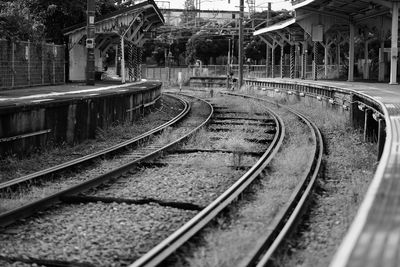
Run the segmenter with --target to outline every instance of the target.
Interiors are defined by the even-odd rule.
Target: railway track
[[[178,100],[182,106],[182,111],[175,117],[169,121],[149,131],[124,142],[118,144],[96,152],[49,168],[30,174],[26,175],[1,183],[0,184],[0,192],[7,191],[12,191],[14,188],[23,186],[25,184],[31,184],[35,182],[45,178],[54,176],[63,171],[75,168],[82,165],[87,164],[98,158],[102,158],[110,156],[124,149],[131,147],[137,147],[140,143],[145,141],[156,134],[160,133],[163,130],[175,124],[187,115],[190,110],[189,104],[181,98],[175,99]]]
[[[204,125],[209,118],[198,124],[194,123],[193,127],[189,127],[187,133],[169,143],[150,143],[143,146],[144,142],[148,142],[150,138],[164,130],[178,123],[189,114],[190,109],[190,105],[188,101],[178,96],[173,96],[180,101],[183,106],[182,112],[177,116],[168,122],[155,128],[148,132],[137,137],[109,148],[81,158],[76,159],[54,167],[29,175],[9,181],[0,185],[0,191],[5,192],[11,195],[14,188],[23,186],[28,183],[33,183],[55,175],[61,171],[65,171],[87,163],[97,158],[112,155],[116,156],[116,152],[131,147],[135,147],[132,151],[123,154],[123,160],[121,164],[120,160],[112,170],[102,170],[100,175],[96,174],[83,182],[78,182],[74,181],[71,185],[67,184],[62,188],[58,188],[51,194],[39,199],[26,203],[21,206],[0,214],[0,226],[4,227],[26,217],[55,204],[70,196],[74,195],[104,183],[110,179],[114,179],[128,172],[141,162],[149,160],[160,155],[184,139]]]
[[[266,266],[270,261],[272,256],[290,233],[300,219],[307,205],[321,165],[323,149],[322,137],[317,127],[303,115],[289,108],[288,110],[297,116],[310,130],[314,144],[313,155],[308,162],[307,171],[302,178],[300,183],[295,189],[287,205],[282,208],[271,224],[266,227],[266,231],[259,237],[251,251],[241,262],[239,266]],[[132,267],[147,266],[155,266],[160,265],[186,242],[197,234],[207,225],[219,215],[222,210],[223,210],[242,194],[266,167],[280,148],[282,144],[285,134],[285,130],[284,125],[281,119],[275,112],[270,109],[269,111],[276,125],[276,133],[273,140],[268,148],[257,163],[249,170],[233,185],[192,219],[130,266]],[[242,97],[257,99],[261,101],[267,101],[245,95],[229,94]]]
[[[253,138],[242,138],[247,142],[254,142],[256,148],[265,147],[267,151],[245,151],[235,148],[208,148],[201,142],[195,147],[186,146],[182,147],[170,146],[170,151],[174,155],[157,161],[149,160],[166,153],[159,151],[140,161],[138,178],[130,178],[136,170],[124,169],[122,177],[115,182],[113,178],[122,175],[116,173],[109,182],[102,182],[102,186],[91,189],[100,182],[86,184],[80,189],[85,191],[86,195],[68,192],[56,197],[57,201],[74,206],[67,209],[66,214],[78,214],[81,218],[86,216],[87,205],[101,209],[100,213],[96,213],[99,218],[110,211],[100,203],[108,203],[112,211],[121,210],[128,216],[131,222],[148,218],[153,226],[146,226],[138,232],[144,232],[143,239],[152,237],[160,243],[152,249],[146,245],[140,244],[142,240],[132,241],[136,238],[128,233],[118,238],[120,243],[139,243],[136,247],[137,251],[128,253],[130,258],[139,259],[130,266],[154,266],[160,264],[187,241],[207,225],[246,190],[264,170],[280,148],[286,131],[282,121],[274,111],[268,110],[269,115],[254,113],[252,117],[246,115],[247,111],[235,112],[224,106],[215,106],[215,114],[209,128],[215,135],[210,137],[207,142],[219,142],[233,133],[226,126],[239,127]],[[266,263],[287,234],[287,229],[292,228],[282,222],[296,220],[303,209],[305,201],[313,185],[319,168],[320,160],[318,156],[310,160],[308,168],[313,170],[304,175],[303,179],[291,197],[291,202],[275,218],[273,222],[274,231],[267,231],[268,235],[260,237],[251,253],[241,262],[241,266],[249,266]],[[192,154],[198,154],[215,165],[231,154],[233,159],[231,168],[236,174],[245,172],[238,180],[225,182],[223,186],[217,183],[220,178],[214,177],[208,180],[215,184],[207,185],[200,183],[199,178],[185,179],[182,185],[177,179],[165,175],[165,169],[153,170],[163,166],[178,166],[185,165],[184,161],[190,160]],[[68,266],[72,264],[78,266],[111,266],[110,262],[91,263],[87,260],[59,260],[47,260],[47,258],[55,258],[43,252],[43,258],[31,256],[32,252],[24,254],[4,256],[0,247],[0,262],[20,262],[40,264],[47,266]],[[320,137],[318,129],[299,114],[308,126],[313,129],[314,155],[322,155],[322,144],[318,141]],[[113,224],[135,233],[130,227],[132,223],[116,214],[107,219]],[[196,122],[181,122],[181,127],[189,129],[190,133],[199,128],[199,116],[194,115]],[[166,235],[165,225],[153,223],[154,217],[176,227],[170,234]],[[3,235],[0,230],[0,238],[15,235],[18,230],[12,228]],[[205,171],[198,176],[205,180],[212,168],[208,163]],[[22,223],[22,228],[26,230],[41,231],[32,227],[42,227]],[[249,164],[249,160],[239,160],[244,155],[257,159],[255,164]],[[218,187],[212,195],[197,192],[206,186],[206,193]],[[152,180],[161,180],[160,187],[151,185]],[[201,165],[198,157],[194,157],[192,165]],[[83,224],[79,223],[78,230],[86,233]],[[187,192],[186,187],[194,187],[194,192]],[[154,232],[147,233],[149,227],[157,228]],[[130,205],[139,205],[144,207],[132,209]],[[170,197],[171,190],[177,191],[174,197]],[[28,244],[35,245],[37,241],[28,240]],[[133,262],[123,258],[124,265]],[[261,136],[256,128],[263,128]],[[184,136],[179,141],[187,140],[188,135]],[[133,183],[134,189],[129,188],[129,183]],[[92,214],[86,220],[94,220]],[[160,145],[155,144],[151,151]],[[221,172],[221,166],[215,166]],[[61,232],[64,230],[53,226]],[[197,139],[202,136],[200,131]],[[161,212],[161,207],[167,209]]]

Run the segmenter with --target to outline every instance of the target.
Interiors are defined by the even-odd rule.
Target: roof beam
[[[319,14],[323,15],[330,16],[337,18],[338,17],[343,19],[349,22],[350,18],[348,15],[344,15],[336,12],[332,12],[323,10],[317,10],[313,8],[309,7],[303,7],[302,9],[308,12],[316,13]]]
[[[360,18],[355,18],[355,20],[357,23],[365,20],[373,18],[379,16],[385,15],[390,13],[390,10],[382,10],[384,11],[380,11],[373,13],[370,14],[362,17]]]
[[[372,0],[371,2],[381,5],[385,7],[392,8],[392,2],[384,0]]]
[[[293,43],[294,42],[290,41],[290,36],[288,39],[283,32],[277,31],[276,32],[282,39],[283,40],[292,45]]]
[[[267,44],[270,48],[274,48],[274,45],[272,44],[261,35],[259,35],[259,38]]]

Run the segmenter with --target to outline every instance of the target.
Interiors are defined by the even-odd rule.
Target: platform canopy
[[[259,36],[267,41],[272,40],[279,43],[285,42],[291,44],[299,43],[303,41],[311,42],[318,42],[325,46],[333,43],[348,42],[350,47],[354,49],[354,38],[366,44],[372,40],[378,40],[382,42],[389,40],[392,42],[391,53],[397,55],[398,23],[398,19],[399,1],[385,0],[303,0],[301,1],[291,1],[295,11],[292,19],[280,22],[254,32],[254,34]],[[391,62],[391,83],[395,83],[397,73],[395,64]],[[354,51],[349,51],[350,58],[354,61]],[[393,56],[392,61],[397,61],[397,57]],[[349,80],[352,80],[352,74],[349,74]]]
[[[148,0],[138,4],[125,8],[119,10],[95,19],[95,48],[104,52],[114,45],[119,45],[121,37],[139,47],[141,47],[146,39],[146,38],[150,37],[150,31],[154,28],[164,24],[164,18],[161,12],[153,0]],[[65,30],[65,35],[69,36],[69,40],[70,48],[77,44],[84,44],[86,37],[86,23],[82,23],[69,28]]]

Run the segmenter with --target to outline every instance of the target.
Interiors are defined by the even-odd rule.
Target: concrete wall
[[[343,89],[337,87],[312,84],[306,82],[272,81],[253,80],[249,79],[244,82],[246,82],[246,89],[251,93],[272,97],[284,103],[286,102],[291,103],[301,102],[310,107],[320,106],[324,108],[336,111],[338,116],[345,117],[349,123],[355,128],[362,130],[364,135],[364,141],[377,143],[378,160],[382,154],[385,137],[385,118],[380,104],[374,99],[366,95],[351,90]]]
[[[21,154],[30,152],[35,149],[43,147],[50,143],[59,143],[66,142],[71,144],[80,142],[86,139],[95,138],[97,128],[105,129],[115,122],[133,121],[138,118],[145,111],[145,105],[149,107],[157,103],[155,101],[161,94],[161,82],[157,84],[147,89],[131,90],[93,97],[84,97],[76,99],[61,100],[48,103],[35,104],[19,107],[15,106],[7,108],[0,109],[0,155],[11,153]]]

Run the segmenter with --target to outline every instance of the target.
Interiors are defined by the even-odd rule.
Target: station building
[[[140,67],[142,59],[142,48],[146,40],[151,37],[150,31],[154,28],[164,24],[164,18],[161,12],[153,0],[148,0],[140,3],[97,18],[95,20],[95,39],[93,44],[95,53],[95,70],[100,73],[104,70],[104,61],[109,50],[113,50],[115,57],[115,65],[121,78],[123,83],[126,81],[135,81],[141,79],[141,71]],[[86,73],[87,46],[86,42],[87,34],[86,22],[66,29],[65,34],[69,39],[68,47],[69,53],[69,77],[70,81],[86,81]]]

